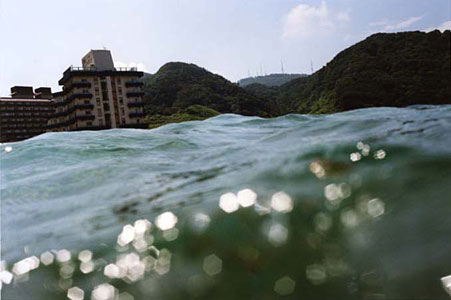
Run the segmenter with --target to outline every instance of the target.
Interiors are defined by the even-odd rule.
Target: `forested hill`
[[[339,53],[335,58],[319,71],[309,77],[296,79],[278,88],[278,96],[274,98],[272,106],[280,109],[280,113],[327,113],[368,107],[389,106],[401,107],[416,104],[442,104],[451,103],[450,44],[451,39],[449,30],[442,33],[437,30],[427,33],[423,32],[381,33],[373,35],[361,42]]]
[[[144,95],[145,109],[152,127],[172,122],[178,122],[190,120],[198,120],[213,116],[220,113],[232,113],[244,115],[253,115],[265,117],[270,117],[269,113],[268,104],[263,100],[248,92],[220,76],[210,72],[193,64],[188,64],[179,62],[167,63],[155,74],[144,80],[144,85],[145,97]]]
[[[252,84],[260,84],[271,87],[274,86],[280,86],[294,79],[308,76],[305,74],[270,74],[270,75],[251,77],[245,78],[238,81],[238,83],[241,87],[245,87]]]
[[[295,79],[280,86],[268,86],[257,83],[247,85],[244,89],[220,76],[192,64],[180,63],[167,63],[155,74],[144,79],[145,94],[144,99],[148,120],[153,127],[168,123],[204,119],[222,113],[232,113],[265,117],[271,117],[291,113],[330,113],[361,108],[387,106],[402,107],[415,104],[451,104],[450,44],[451,38],[449,30],[442,33],[437,30],[429,33],[421,32],[381,33],[373,35],[340,53],[324,67],[312,75]]]

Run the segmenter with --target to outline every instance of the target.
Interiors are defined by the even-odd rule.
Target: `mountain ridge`
[[[331,113],[361,108],[386,106],[401,107],[416,104],[451,104],[451,70],[450,47],[451,39],[449,30],[442,32],[437,30],[427,33],[418,31],[395,33],[380,33],[369,36],[364,40],[340,52],[328,63],[312,75],[293,79],[279,86],[268,86],[258,83],[249,84],[243,88],[219,75],[210,72],[193,64],[178,62],[167,63],[156,73],[144,79],[145,109],[151,127],[173,122],[204,119],[222,113],[232,113],[265,117],[274,117],[290,113],[312,114],[323,113]]]

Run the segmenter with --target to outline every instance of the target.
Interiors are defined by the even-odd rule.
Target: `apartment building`
[[[63,86],[63,90],[53,94],[55,102],[55,112],[51,116],[48,123],[47,130],[51,132],[63,131],[96,130],[116,128],[146,128],[144,121],[142,82],[140,80],[144,73],[139,71],[135,68],[115,68],[110,50],[92,50],[82,58],[82,67],[69,67],[63,75],[58,84]]]
[[[33,91],[33,87],[23,86],[16,86],[11,88],[11,97],[0,97],[0,142],[13,142],[22,140],[33,137],[46,132],[46,126],[50,116],[53,112],[53,108],[52,93],[50,88],[41,87]]]

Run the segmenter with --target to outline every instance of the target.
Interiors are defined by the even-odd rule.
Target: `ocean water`
[[[86,132],[49,133],[21,142],[1,145],[1,211],[2,299],[163,299],[385,299],[428,298],[447,299],[445,276],[451,275],[451,106],[415,106],[406,108],[371,108],[330,115],[289,115],[273,119],[265,119],[227,114],[204,121],[168,125],[152,130],[117,130]]]

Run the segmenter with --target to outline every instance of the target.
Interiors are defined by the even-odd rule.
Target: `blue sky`
[[[49,86],[58,91],[57,81],[70,65],[81,66],[81,57],[91,49],[109,48],[118,66],[138,66],[141,70],[154,73],[165,63],[171,61],[183,61],[197,64],[234,82],[250,74],[280,72],[282,60],[287,73],[310,73],[312,60],[315,71],[332,59],[338,52],[376,32],[387,32],[440,29],[451,28],[451,0],[231,0],[42,0],[38,1],[22,0],[0,0],[0,96],[10,95],[9,87],[16,85]]]

